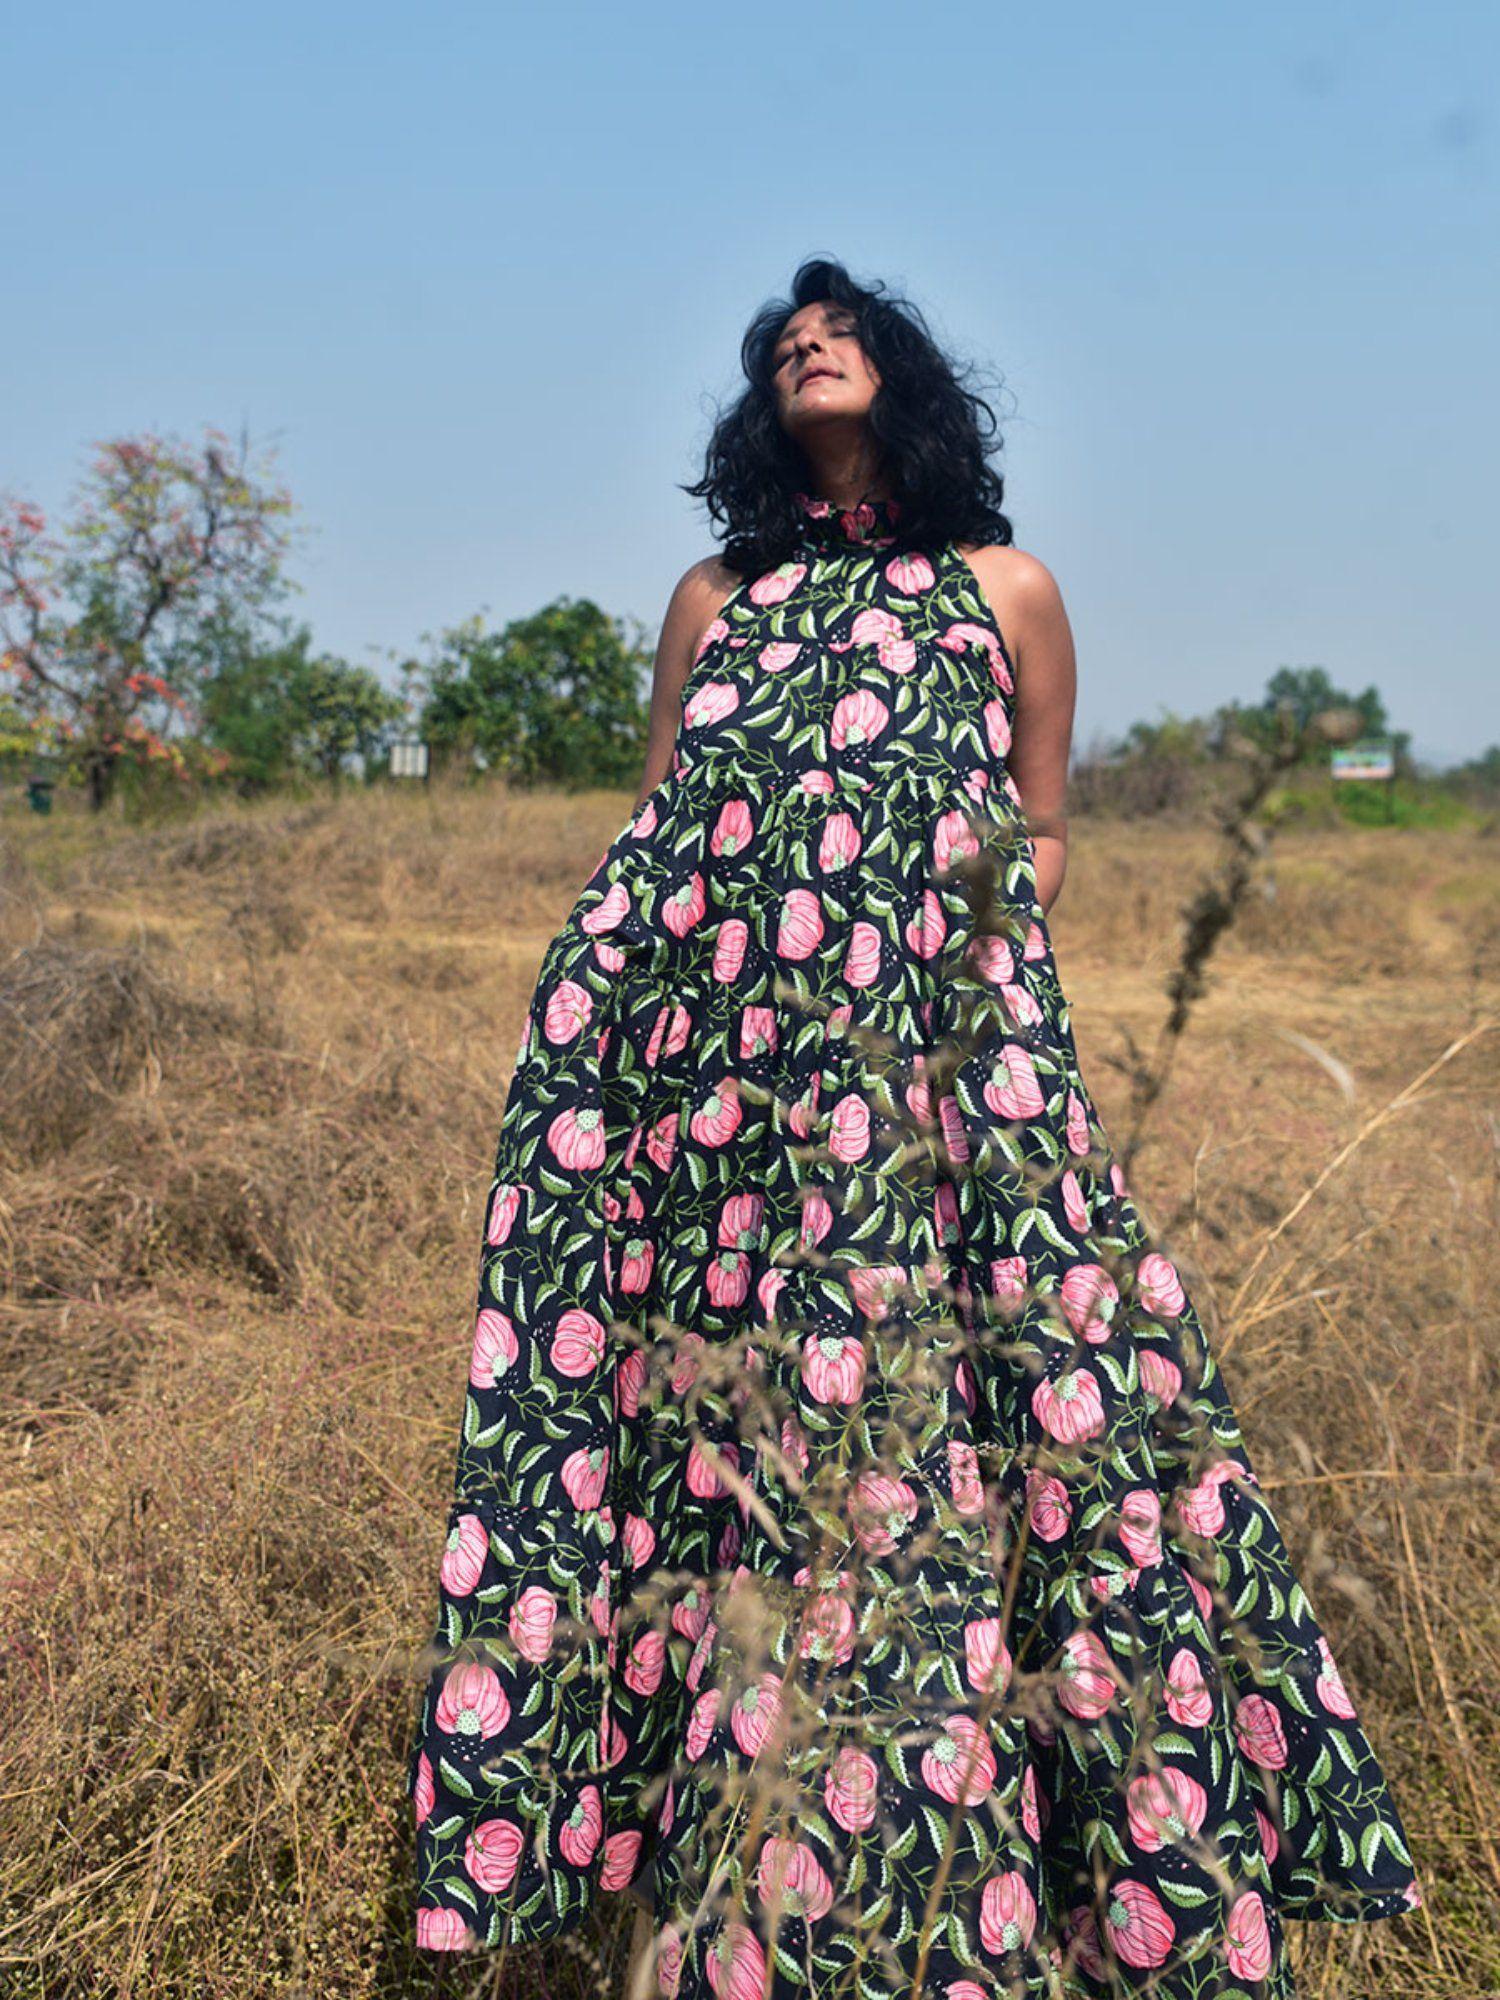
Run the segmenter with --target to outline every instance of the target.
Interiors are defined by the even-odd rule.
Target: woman
[[[1080,1072],[1045,917],[1062,884],[1074,662],[1066,613],[1046,567],[1013,547],[980,399],[967,391],[911,307],[817,259],[745,337],[746,392],[715,430],[697,492],[726,529],[724,553],[681,579],[660,635],[644,788],[544,959],[501,1128],[433,1667],[409,1774],[418,1822],[418,1941],[435,1951],[542,1939],[576,1927],[599,1893],[632,1888],[653,1910],[641,1990],[700,1996],[1288,1995],[1283,1918],[1394,1915],[1418,1899],[1396,1810],[1254,1477],[1193,1307],[1169,1258],[1149,1243]]]

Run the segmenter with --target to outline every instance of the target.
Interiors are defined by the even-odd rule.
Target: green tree
[[[552,783],[570,787],[635,785],[644,755],[648,714],[642,691],[651,658],[640,637],[589,599],[562,597],[533,614],[488,631],[477,616],[441,634],[424,669],[406,664],[424,692],[419,726],[440,759],[450,760],[477,751],[486,763],[517,783]]]
[[[358,754],[372,762],[380,753],[390,726],[406,712],[402,698],[385,687],[372,672],[327,654],[313,655],[311,631],[303,625],[272,648],[257,647],[246,633],[234,626],[214,634],[207,644],[215,659],[214,671],[205,677],[199,710],[205,738],[227,753],[243,789],[267,788],[308,773],[336,779],[348,754]]]

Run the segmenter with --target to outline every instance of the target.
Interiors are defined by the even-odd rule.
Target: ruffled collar
[[[816,543],[847,547],[884,547],[895,541],[901,508],[897,499],[866,495],[852,508],[839,509],[825,499],[799,490],[794,495],[801,519],[803,539]]]

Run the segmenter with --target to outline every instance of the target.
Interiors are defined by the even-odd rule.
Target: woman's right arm
[[[700,638],[740,578],[716,557],[705,558],[688,568],[674,588],[662,624],[654,659],[644,771],[635,803],[636,809],[670,771],[680,722],[682,689],[697,655]]]

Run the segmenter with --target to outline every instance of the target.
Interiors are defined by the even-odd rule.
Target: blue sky
[[[706,521],[676,483],[695,477],[716,401],[734,393],[743,323],[815,251],[892,281],[920,304],[938,334],[997,382],[1015,537],[1058,577],[1079,644],[1078,748],[1143,718],[1258,694],[1277,665],[1318,663],[1353,690],[1374,681],[1421,754],[1446,762],[1500,739],[1495,482],[1500,453],[1496,137],[1500,10],[1482,4],[1018,8],[988,0],[959,5],[538,7],[263,4],[234,10],[140,3],[28,9],[6,29],[3,377],[8,389],[0,488],[62,508],[96,438],[149,428],[196,439],[207,422],[273,447],[308,528],[296,605],[321,647],[375,665],[477,610],[500,622],[568,591],[656,628],[680,570],[713,547]]]

